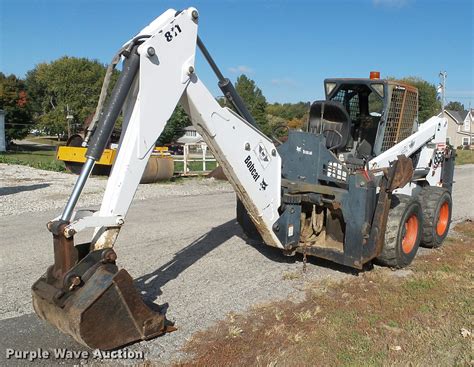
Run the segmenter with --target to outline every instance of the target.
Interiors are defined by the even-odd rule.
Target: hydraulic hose
[[[134,46],[130,54],[126,60],[123,69],[115,86],[111,94],[109,102],[105,111],[101,114],[99,122],[90,142],[86,155],[87,158],[95,159],[95,161],[99,160],[110,138],[116,121],[121,111],[122,107],[137,73],[139,68],[140,57],[137,53],[137,46]]]

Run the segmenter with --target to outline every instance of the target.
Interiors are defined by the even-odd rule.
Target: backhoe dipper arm
[[[239,197],[245,206],[265,242],[276,247],[283,247],[271,228],[279,216],[281,188],[281,159],[271,140],[250,123],[228,108],[222,108],[201,81],[195,72],[194,64],[197,40],[198,14],[196,9],[190,8],[181,12],[168,10],[137,35],[150,36],[136,49],[139,56],[139,71],[125,101],[123,131],[117,154],[99,212],[82,219],[76,212],[67,228],[74,233],[86,227],[96,227],[91,249],[96,250],[113,246],[156,141],[162,132],[176,105],[180,103],[190,117],[193,124],[210,148]]]

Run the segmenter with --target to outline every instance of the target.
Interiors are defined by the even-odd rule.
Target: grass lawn
[[[43,144],[53,146],[65,145],[67,141],[63,140],[58,141],[57,138],[52,137],[40,136],[28,135],[25,139],[31,142],[33,142],[39,144]]]
[[[0,154],[0,163],[15,164],[24,165],[40,169],[60,172],[65,171],[64,163],[56,160],[55,156],[56,152],[53,150],[37,150],[35,151],[27,151],[9,152]]]
[[[192,162],[193,161],[187,163],[188,169],[192,172],[202,172],[202,162]],[[184,168],[183,162],[175,162],[174,164],[174,168],[175,172],[183,172]],[[217,164],[215,161],[208,161],[210,162],[206,162],[206,170],[209,171],[214,170],[212,169],[216,168]]]
[[[456,227],[454,235],[446,240],[443,247],[431,250],[427,255],[417,257],[408,269],[397,271],[379,267],[342,281],[320,281],[308,287],[306,299],[298,304],[287,301],[276,302],[257,307],[245,315],[231,315],[216,326],[199,333],[192,338],[185,350],[193,355],[192,360],[177,364],[181,366],[224,365],[241,366],[463,366],[472,365],[473,356],[474,310],[473,274],[474,260],[474,222],[466,222]],[[281,281],[292,281],[303,276],[300,271],[290,276],[282,275]],[[267,286],[279,286],[275,283]]]
[[[456,150],[456,165],[469,164],[474,164],[474,150]]]

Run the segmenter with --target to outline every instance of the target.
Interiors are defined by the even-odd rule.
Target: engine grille
[[[414,122],[417,117],[418,107],[418,94],[417,89],[408,86],[390,85],[391,91],[391,99],[389,108],[381,151],[386,151],[399,142],[410,136],[413,130]]]

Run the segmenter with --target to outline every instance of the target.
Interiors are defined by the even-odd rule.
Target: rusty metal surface
[[[60,224],[54,232],[55,263],[32,287],[33,307],[39,316],[87,347],[109,350],[137,341],[152,338],[174,329],[168,325],[164,315],[153,311],[145,305],[133,284],[133,279],[125,269],[119,270],[115,264],[116,253],[110,248],[90,252],[86,254],[80,253],[89,248],[89,244],[75,246],[72,238],[67,239],[62,232],[67,224]]]
[[[390,167],[395,172],[391,173],[388,190],[392,191],[398,188],[404,187],[412,178],[414,173],[412,160],[403,155],[399,155],[396,162],[394,162],[395,167]]]
[[[66,238],[63,233],[68,224],[66,223],[60,223],[55,229],[53,235],[54,260],[54,264],[50,271],[49,278],[58,280],[62,279],[67,272],[77,263],[78,259],[78,255],[76,250],[74,246],[74,241],[70,238]]]
[[[411,160],[402,155],[384,172],[384,176],[380,182],[380,188],[379,195],[373,219],[370,234],[363,252],[362,263],[368,262],[381,254],[384,243],[387,220],[392,198],[392,191],[407,184],[410,180],[413,174],[413,165]]]
[[[386,226],[388,214],[391,205],[392,191],[398,188],[405,186],[411,179],[413,175],[413,167],[411,159],[401,155],[390,167],[369,172],[372,176],[374,172],[383,173],[382,178],[378,181],[379,193],[371,223],[367,225],[367,230],[361,229],[366,234],[360,244],[349,244],[353,246],[362,246],[361,254],[356,257],[352,257],[347,254],[345,248],[350,240],[341,228],[340,232],[343,237],[338,238],[336,242],[327,235],[329,221],[327,217],[325,223],[326,227],[321,236],[315,236],[312,230],[312,220],[305,215],[301,215],[302,231],[301,238],[303,245],[299,246],[295,251],[319,257],[362,270],[364,264],[372,260],[380,254],[384,243]],[[321,185],[313,185],[305,183],[301,184],[300,183],[292,184],[283,179],[283,186],[288,187],[290,192],[304,192],[312,190],[328,195],[331,190],[336,200],[343,190]],[[337,209],[334,204],[338,201],[334,201],[329,208],[333,211]]]

